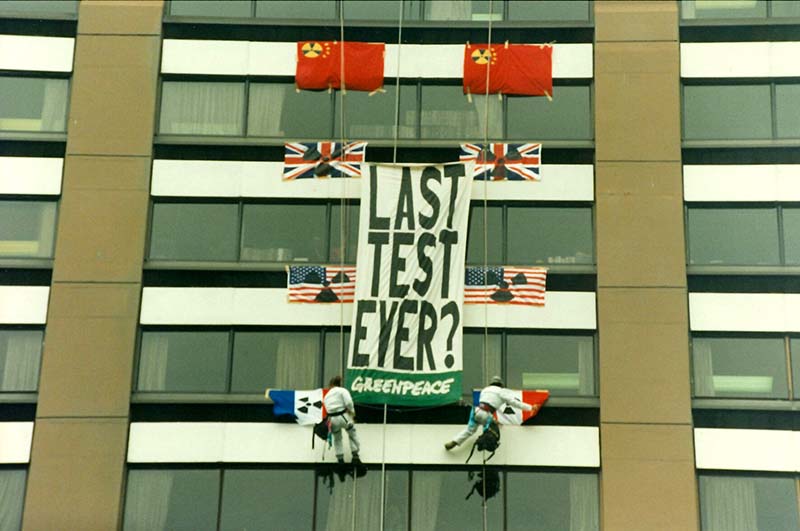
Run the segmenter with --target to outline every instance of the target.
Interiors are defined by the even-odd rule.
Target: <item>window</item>
[[[713,85],[683,85],[683,134],[685,140],[759,140],[800,138],[800,85],[785,83],[763,83],[759,84]]]
[[[28,0],[5,0],[0,3],[0,12],[12,14],[17,13],[56,14],[77,14],[78,0],[38,0],[34,1]]]
[[[239,205],[233,203],[223,204],[155,203],[153,207],[149,259],[154,260],[217,261],[235,261],[238,256]]]
[[[766,18],[767,14],[767,0],[731,0],[727,1],[711,0],[681,0],[681,15],[683,19],[729,19],[752,18]]]
[[[223,17],[250,17],[251,13],[251,0],[172,0],[170,3],[170,14],[177,16]]]
[[[597,476],[592,474],[537,472],[507,472],[506,494],[507,504],[507,531],[569,531],[576,530],[595,531],[599,530],[599,498]]]
[[[694,204],[687,207],[688,265],[761,266],[795,265],[800,264],[800,210],[793,206],[763,206],[757,203],[740,206],[706,205]]]
[[[272,19],[307,19],[330,20],[338,18],[336,0],[304,0],[301,2],[294,0],[256,0],[256,17]]]
[[[162,85],[160,123],[159,128],[160,134],[207,135],[242,135],[244,131],[244,84],[228,82],[201,82],[165,81]]]
[[[57,202],[53,201],[0,200],[0,258],[52,258],[55,238]]]
[[[316,530],[341,530],[352,529],[353,509],[355,509],[355,530],[373,530],[381,529],[381,471],[375,470],[358,479],[355,487],[351,476],[346,477],[344,483],[337,480],[322,473],[317,472],[316,521]],[[401,470],[387,470],[385,479],[384,502],[384,529],[388,531],[408,531],[408,487],[409,472]],[[353,503],[354,494],[358,503]]]
[[[397,23],[400,12],[400,2],[397,0],[343,0],[342,5],[344,12],[344,22],[361,20],[368,21],[387,21]],[[424,3],[420,0],[403,0],[403,20],[419,20],[420,5]]]
[[[565,334],[518,332],[510,331],[485,333],[474,329],[465,330],[464,335],[462,393],[469,396],[473,390],[483,388],[494,374],[504,376],[507,386],[513,389],[549,389],[552,396],[596,396],[594,334]]]
[[[220,472],[216,470],[144,470],[136,469],[129,471],[125,504],[123,531],[216,531],[219,501],[220,479]]]
[[[0,329],[0,392],[37,392],[43,339],[43,330],[11,329]]]
[[[483,516],[480,494],[476,494],[466,500],[465,496],[470,492],[471,483],[467,478],[467,472],[462,470],[451,470],[431,471],[421,470],[412,472],[411,515],[411,529],[415,531],[459,531],[467,529],[480,529]],[[487,500],[487,520],[493,523],[493,528],[504,529],[502,496],[496,496]]]
[[[313,498],[313,472],[309,470],[225,470],[224,475],[219,531],[238,531],[251,529],[300,530],[312,530],[312,513],[310,509]]]
[[[341,137],[341,105],[344,105],[345,136],[352,139],[394,139],[396,85],[390,82],[383,87],[385,91],[371,95],[360,91],[350,91],[345,94],[303,90],[298,92],[292,83],[242,81],[232,82],[176,80],[171,76],[162,83],[159,134],[267,137],[316,140]],[[590,86],[557,86],[555,99],[485,96],[473,95],[471,102],[459,84],[434,85],[405,79],[400,87],[398,139],[476,140],[488,134],[489,140],[514,139],[529,141],[550,140],[592,140]],[[487,131],[485,116],[489,116]]]
[[[327,203],[188,203],[158,202],[153,205],[149,260],[256,262],[289,262],[317,264],[340,263],[343,255],[346,263],[355,263],[359,212],[358,205],[344,205],[344,218],[341,202],[331,201]],[[342,230],[345,240],[341,242]]]
[[[589,0],[573,0],[569,1],[557,0],[508,0],[508,20],[513,21],[588,21],[590,17]]]
[[[800,17],[800,5],[794,0],[773,0],[770,2],[771,16],[776,17]]]
[[[796,479],[779,475],[762,477],[753,476],[720,475],[700,474],[699,479],[699,491],[702,531],[728,531],[732,529],[767,531],[781,531],[800,528],[798,517],[798,504],[796,490]]]
[[[135,390],[140,392],[191,393],[229,393],[262,394],[266,388],[289,389],[312,389],[326,384],[329,377],[343,372],[346,354],[349,348],[349,330],[345,329],[344,345],[340,345],[339,328],[321,329],[273,329],[265,330],[239,329],[146,329],[142,332]]]
[[[591,206],[566,207],[537,204],[523,204],[510,202],[503,206],[490,203],[484,215],[482,202],[475,202],[472,206],[468,236],[467,265],[481,265],[485,263],[492,265],[583,264],[594,264],[593,237],[593,216]],[[484,225],[487,221],[488,227],[484,236]],[[483,250],[486,243],[488,248]]]
[[[4,468],[0,470],[0,493],[4,494],[0,498],[0,523],[4,531],[16,531],[21,529],[22,513],[25,494],[26,474],[26,470],[22,469],[16,469]]]
[[[791,338],[790,343],[792,373],[793,375],[792,380],[794,388],[793,394],[794,400],[800,400],[800,339],[796,338]]]
[[[66,132],[66,116],[69,80],[65,79],[52,79],[36,77],[22,77],[0,76],[0,130],[5,131],[38,132]]]
[[[693,366],[694,370],[694,395],[698,397],[773,398],[789,399],[787,358],[784,337],[727,337],[694,337],[692,341]]]

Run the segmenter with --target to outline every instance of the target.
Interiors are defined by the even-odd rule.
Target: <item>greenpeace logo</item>
[[[454,382],[454,378],[449,378],[438,380],[411,381],[393,378],[384,379],[358,376],[353,381],[350,387],[351,390],[358,393],[367,393],[371,392],[404,396],[414,396],[445,395],[449,393],[451,384]]]

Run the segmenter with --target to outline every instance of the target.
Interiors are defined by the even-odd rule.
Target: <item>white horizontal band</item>
[[[74,38],[62,37],[47,37],[16,35],[0,35],[0,70],[33,71],[60,72],[72,72],[73,66]]]
[[[30,455],[34,422],[0,422],[0,464],[21,464],[30,462]]]
[[[689,293],[690,327],[692,331],[726,331],[779,332],[800,332],[800,294],[788,293]]]
[[[179,288],[145,287],[143,291],[140,321],[143,325],[279,325],[333,326],[342,323],[349,326],[352,320],[353,305],[288,303],[286,288]],[[575,329],[596,329],[595,292],[555,292],[546,293],[545,307],[489,304],[486,313],[487,325],[491,327],[510,328]],[[464,327],[484,327],[484,305],[464,305]]]
[[[360,179],[302,179],[291,181],[282,181],[283,162],[186,160],[169,160],[159,159],[153,161],[151,195],[177,197],[263,197],[268,198],[360,198]],[[555,201],[559,200],[580,201],[592,201],[594,192],[593,165],[541,165],[542,180],[537,182],[523,181],[500,181],[484,183],[480,180],[473,183],[472,199],[483,199],[485,188],[487,199],[532,200]]]
[[[310,444],[311,426],[279,423],[131,423],[128,456],[128,463],[304,463],[335,462],[334,452],[323,452],[321,443],[313,451]],[[531,466],[599,467],[599,429],[594,427],[556,426],[502,426],[502,443],[492,461],[492,465]],[[443,445],[463,428],[459,425],[405,425],[389,424],[385,430],[385,462],[391,464],[448,465],[463,466],[472,441],[451,452],[444,451]],[[383,426],[379,424],[358,424],[357,429],[361,445],[360,458],[366,463],[381,463],[384,443]]]
[[[800,472],[800,432],[795,431],[781,430],[726,429],[695,428],[696,469],[768,471],[777,472]]]
[[[46,320],[49,295],[49,286],[0,286],[0,324],[45,324]]]
[[[685,165],[683,169],[684,175],[684,198],[686,202],[701,201],[729,201],[752,202],[800,201],[800,165]]]
[[[281,76],[295,76],[297,47],[296,42],[257,42],[241,41],[164,39],[163,44],[161,72],[167,74],[248,75]],[[464,44],[415,45],[403,44],[400,50],[400,78],[463,78]],[[553,78],[593,78],[593,44],[555,44],[553,52]],[[386,44],[384,75],[388,78],[397,76],[397,45]]]
[[[51,195],[59,195],[61,190],[63,163],[63,158],[19,157],[0,157],[0,194]]]
[[[718,42],[714,43],[681,43],[681,78],[728,78],[751,77],[760,78],[800,76],[800,42]]]

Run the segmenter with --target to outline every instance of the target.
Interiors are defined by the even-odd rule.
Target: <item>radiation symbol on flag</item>
[[[481,65],[488,64],[493,58],[492,52],[488,49],[477,49],[471,53],[472,60],[477,64]]]
[[[316,58],[322,54],[323,48],[321,44],[316,42],[306,42],[302,47],[302,52],[305,57],[310,58]]]

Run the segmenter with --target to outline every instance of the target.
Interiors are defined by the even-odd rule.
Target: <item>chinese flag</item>
[[[303,41],[297,43],[296,85],[301,89],[317,90],[346,88],[350,90],[373,91],[383,87],[385,43],[344,42],[332,41]]]
[[[552,81],[552,45],[522,44],[498,45],[472,44],[465,46],[463,87],[464,93],[485,94],[487,90],[487,73],[489,77],[488,90],[490,94],[498,93],[516,95],[540,96],[553,94]]]

